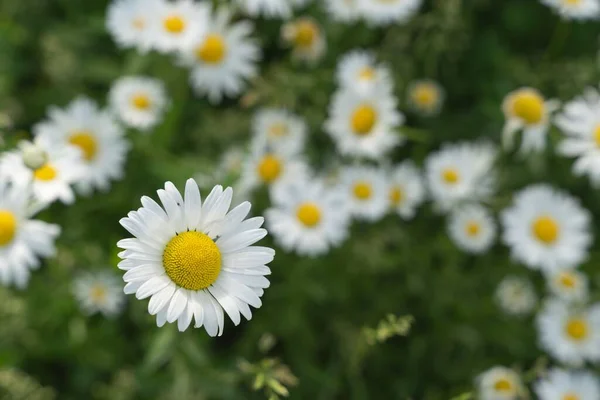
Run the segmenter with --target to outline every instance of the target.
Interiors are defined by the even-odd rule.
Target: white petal
[[[182,288],[178,288],[172,297],[168,307],[167,314],[167,321],[171,323],[178,319],[184,310],[188,302],[188,298],[187,291]]]

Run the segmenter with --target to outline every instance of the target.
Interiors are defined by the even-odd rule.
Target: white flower
[[[159,80],[147,77],[127,76],[118,79],[113,85],[109,94],[110,104],[113,111],[126,125],[135,128],[146,131],[152,128],[162,120],[167,103],[167,97],[163,83]]]
[[[417,80],[410,83],[407,88],[407,96],[408,102],[412,108],[414,110],[420,114],[427,116],[439,114],[445,98],[445,93],[440,84],[432,80]]]
[[[24,288],[29,281],[30,271],[40,267],[40,257],[53,257],[56,251],[54,243],[60,233],[59,226],[31,219],[30,198],[30,192],[27,187],[22,184],[10,184],[0,179],[0,282],[4,285],[13,284],[19,288]]]
[[[40,145],[27,141],[19,142],[20,155],[23,161],[24,165],[28,168],[32,170],[36,170],[44,166],[48,161],[48,154],[46,150]]]
[[[210,102],[219,103],[225,97],[234,97],[243,92],[247,85],[247,81],[257,76],[258,72],[258,63],[261,57],[261,50],[256,41],[249,36],[253,33],[253,25],[246,21],[231,23],[231,12],[226,8],[221,8],[211,15],[206,35],[199,37],[188,47],[183,50],[181,56],[181,63],[191,68],[190,82],[196,93],[202,95],[206,94]]]
[[[75,279],[74,284],[73,292],[83,312],[89,315],[92,315],[99,312],[108,317],[116,316],[120,313],[124,305],[125,300],[120,279],[111,272],[102,271],[94,273],[85,273]]]
[[[450,237],[459,248],[466,252],[476,254],[481,254],[487,251],[494,243],[496,236],[496,225],[492,214],[488,209],[478,204],[469,204],[455,210],[450,214],[448,228]]]
[[[588,279],[584,274],[576,270],[570,269],[562,269],[546,275],[549,289],[553,295],[567,302],[583,302],[587,300],[588,294]]]
[[[495,366],[478,376],[476,381],[478,390],[478,400],[516,400],[521,399],[525,390],[522,382],[518,374],[512,370],[508,368],[500,366]]]
[[[421,5],[422,0],[405,0],[399,1],[395,0],[391,1],[371,0],[356,0],[359,14],[369,23],[372,25],[388,25],[394,23],[401,23],[406,21],[416,14]]]
[[[288,18],[291,16],[292,12],[295,7],[303,6],[308,0],[237,0],[237,1],[249,15],[256,17],[257,16],[261,16],[272,19],[279,18]]]
[[[574,366],[581,366],[586,360],[596,362],[600,360],[600,305],[595,305],[589,308],[577,308],[557,299],[552,299],[547,302],[537,318],[538,335],[541,347],[552,356],[563,363]]]
[[[326,7],[328,14],[332,20],[346,23],[355,21],[359,18],[358,7],[358,0],[329,0],[323,3]]]
[[[270,108],[265,108],[258,111],[253,118],[252,127],[252,142],[254,151],[263,151],[271,149],[277,152],[284,152],[290,154],[297,154],[303,151],[308,128],[306,122],[300,117],[284,109]]]
[[[334,96],[329,112],[329,117],[324,126],[325,130],[332,136],[338,150],[341,154],[368,158],[377,160],[381,158],[392,149],[402,143],[403,139],[399,133],[395,131],[404,121],[404,116],[396,110],[397,102],[393,95],[384,90],[377,90],[362,94],[347,89],[338,91]]]
[[[326,51],[327,46],[323,30],[316,21],[309,17],[302,17],[292,21],[288,22],[283,25],[281,29],[281,34],[282,38],[288,45],[292,46],[292,58],[311,64],[314,63],[322,58]]]
[[[144,52],[150,50],[151,44],[149,30],[149,22],[155,8],[154,4],[156,0],[114,0],[108,7],[106,22],[107,29],[117,44],[121,47],[126,48],[137,47],[139,51]]]
[[[230,147],[222,156],[217,169],[217,176],[220,180],[225,179],[231,179],[233,175],[233,177],[238,178],[240,175],[244,166],[244,161],[246,160],[247,154],[245,150],[239,147]]]
[[[514,205],[502,212],[502,222],[504,227],[503,238],[504,243],[510,247],[512,257],[531,268],[549,271],[557,270],[561,268],[571,268],[579,264],[587,258],[592,239],[590,228],[591,216],[588,211],[582,208],[578,200],[563,192],[556,190],[548,185],[536,184],[523,189],[514,196]]]
[[[600,15],[600,2],[597,0],[540,0],[541,3],[551,8],[564,19],[571,20],[586,20],[597,19]]]
[[[178,330],[185,331],[194,318],[196,328],[203,326],[210,336],[222,335],[224,326],[224,310],[236,326],[241,322],[240,314],[249,320],[252,316],[249,305],[258,309],[261,305],[261,297],[270,283],[265,276],[271,273],[266,265],[274,259],[274,252],[271,248],[251,246],[267,235],[267,231],[261,228],[264,220],[261,216],[244,220],[252,207],[248,201],[229,211],[233,190],[216,186],[202,204],[199,190],[195,181],[191,179],[186,182],[184,198],[171,182],[166,182],[164,190],[157,190],[163,207],[147,196],[142,197],[142,208],[131,212],[119,222],[135,237],[119,241],[118,246],[125,250],[118,255],[124,260],[119,263],[119,268],[126,271],[123,278],[127,284],[124,290],[126,294],[135,294],[138,299],[151,298],[148,305],[148,312],[156,317],[158,326],[177,321]]]
[[[533,286],[529,280],[515,276],[507,276],[501,281],[496,290],[495,296],[499,306],[506,314],[520,316],[530,314],[534,309],[537,303],[537,297]]]
[[[333,247],[337,247],[344,241],[348,234],[349,214],[347,199],[343,192],[336,188],[326,189],[322,182],[298,181],[283,185],[276,190],[273,199],[273,208],[268,209],[265,214],[268,228],[275,238],[276,242],[288,251],[295,251],[300,255],[316,256],[325,254]]]
[[[425,200],[425,189],[421,173],[412,161],[406,161],[396,166],[389,174],[387,179],[388,183],[388,194],[389,204],[392,209],[405,220],[412,219],[416,212],[416,208]]]
[[[549,128],[551,114],[559,107],[559,103],[554,100],[545,100],[542,94],[537,90],[532,88],[524,87],[509,93],[504,100],[502,106],[506,121],[502,132],[504,147],[508,149],[512,148],[514,144],[514,136],[519,130],[523,131],[520,152],[523,154],[542,151],[546,145],[546,135]]]
[[[393,89],[393,85],[390,72],[388,68],[377,64],[373,54],[365,51],[355,50],[345,55],[338,63],[336,74],[337,83],[343,89],[354,90],[360,93],[367,93],[374,90],[385,91],[391,93]]]
[[[585,371],[569,371],[557,368],[552,368],[544,378],[536,382],[534,388],[539,400],[595,400],[600,399],[600,383],[597,377],[592,373]]]
[[[382,218],[385,214],[389,207],[388,196],[388,185],[386,179],[386,175],[383,170],[365,166],[351,166],[346,168],[342,171],[341,182],[341,188],[348,200],[351,213],[357,219],[373,222]]]
[[[122,178],[124,166],[129,145],[124,136],[123,129],[118,125],[110,112],[98,109],[96,103],[87,98],[78,98],[70,103],[65,109],[51,107],[48,113],[48,119],[34,126],[33,133],[42,140],[61,146],[71,145],[80,151],[86,165],[85,174],[77,184],[77,189],[84,194],[90,193],[95,188],[105,191],[110,187],[110,181]]]
[[[464,142],[455,144],[446,144],[438,151],[429,155],[425,161],[426,177],[429,190],[437,207],[443,211],[447,211],[462,203],[475,202],[485,202],[495,192],[496,180],[494,165],[497,153],[496,148],[489,143],[473,143]]]

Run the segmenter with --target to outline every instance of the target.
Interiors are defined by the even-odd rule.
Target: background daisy
[[[112,110],[127,125],[131,127],[146,131],[152,128],[161,121],[168,101],[164,85],[161,81],[149,77],[131,76],[121,78],[114,83],[109,94],[109,98]]]
[[[509,275],[504,278],[498,285],[495,292],[496,300],[499,306],[506,314],[518,316],[531,314],[537,304],[537,297],[532,284],[529,280],[521,277]]]
[[[121,311],[124,305],[125,299],[120,280],[112,272],[105,271],[93,273],[85,273],[75,279],[74,283],[73,292],[83,312],[89,315],[100,313],[107,317],[112,317],[118,315]]]
[[[490,211],[484,207],[476,204],[471,204],[459,208],[451,213],[449,217],[448,228],[450,237],[459,248],[469,253],[480,254],[486,252],[494,243],[496,236],[496,225]]]
[[[412,219],[416,212],[416,208],[425,200],[425,189],[422,174],[412,161],[406,161],[393,168],[389,174],[388,179],[389,184],[388,189],[388,196],[390,207],[399,215],[404,219]]]
[[[348,200],[349,207],[352,214],[356,219],[373,222],[382,218],[388,209],[388,187],[385,174],[383,170],[365,166],[350,166],[343,169],[341,173],[341,189]]]

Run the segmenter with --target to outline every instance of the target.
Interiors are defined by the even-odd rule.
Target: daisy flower
[[[561,18],[569,20],[586,20],[597,19],[600,15],[600,4],[599,0],[540,0],[541,3],[553,9]]]
[[[588,292],[588,279],[584,274],[576,270],[570,269],[563,269],[552,273],[547,274],[547,281],[549,289],[553,295],[567,302],[583,302],[587,300]]]
[[[600,399],[600,383],[595,375],[586,371],[569,371],[557,368],[552,368],[545,377],[541,379],[533,386],[539,400],[585,400]]]
[[[546,143],[546,135],[550,125],[550,117],[553,112],[559,108],[559,103],[555,100],[545,100],[543,96],[538,90],[528,87],[524,87],[516,90],[508,94],[503,101],[502,108],[506,120],[502,134],[504,147],[509,149],[513,147],[514,137],[519,130],[523,130],[520,152],[523,154],[542,151],[545,147]]]
[[[51,107],[48,114],[48,119],[34,126],[33,130],[34,134],[44,140],[60,146],[70,145],[79,150],[83,158],[86,167],[84,176],[79,180],[76,187],[80,192],[85,194],[89,193],[95,188],[105,191],[109,189],[111,180],[122,179],[123,171],[129,144],[125,139],[123,129],[118,125],[110,112],[98,109],[97,104],[88,98],[78,98],[72,102],[64,109]]]
[[[425,116],[429,116],[438,114],[442,107],[445,97],[445,93],[440,84],[432,80],[417,80],[410,83],[407,88],[407,96],[408,102],[412,109],[418,113]]]
[[[416,208],[425,200],[425,189],[421,173],[412,161],[406,161],[396,166],[387,176],[388,186],[388,192],[389,206],[399,215],[406,220],[412,219],[416,212]]]
[[[244,9],[246,13],[254,17],[261,16],[273,19],[279,18],[280,19],[291,17],[294,8],[305,5],[309,0],[236,0]]]
[[[338,63],[336,74],[336,79],[339,86],[343,89],[354,90],[360,93],[368,93],[369,91],[377,89],[382,90],[386,90],[391,94],[393,87],[391,76],[389,69],[381,65],[378,65],[373,54],[365,51],[355,50],[345,55]]]
[[[112,317],[118,315],[121,311],[124,305],[125,299],[120,281],[112,272],[101,271],[103,272],[81,274],[74,282],[73,292],[83,312],[88,315],[100,313],[107,317]]]
[[[210,102],[219,103],[225,97],[233,97],[239,95],[246,87],[249,80],[257,76],[258,72],[258,63],[261,57],[261,51],[256,41],[250,37],[253,32],[253,25],[246,21],[231,23],[231,11],[226,8],[220,8],[212,15],[208,23],[206,35],[199,37],[187,48],[182,51],[181,63],[191,68],[190,82],[195,91],[200,95],[206,94]]]
[[[154,5],[154,0],[114,0],[108,7],[106,22],[106,28],[118,45],[123,48],[137,47],[140,51],[144,52],[149,50],[151,46],[149,31],[148,27]]]
[[[448,211],[461,203],[476,202],[485,202],[495,192],[496,180],[494,165],[497,154],[496,148],[489,143],[473,143],[464,142],[455,144],[446,144],[438,151],[429,155],[425,161],[426,179],[429,190],[438,208],[443,211]]]
[[[152,128],[162,120],[165,110],[168,101],[163,83],[159,80],[147,77],[128,76],[119,78],[113,85],[109,94],[109,99],[112,110],[127,126],[139,129],[143,131],[147,131]]]
[[[496,225],[492,214],[488,209],[478,204],[469,204],[455,210],[450,214],[448,226],[449,236],[460,249],[468,253],[479,254],[485,253],[494,243],[496,236]]]
[[[325,52],[327,47],[323,30],[316,21],[309,17],[302,17],[292,21],[288,22],[283,25],[281,31],[281,35],[283,39],[287,44],[292,46],[292,58],[312,64],[321,59]]]
[[[346,168],[342,171],[341,182],[341,189],[348,200],[350,212],[356,219],[373,222],[379,220],[384,216],[389,207],[388,198],[388,185],[384,171],[376,168],[364,166],[351,166]]]
[[[378,26],[405,22],[416,14],[421,6],[422,0],[406,0],[398,1],[394,0],[390,1],[374,0],[356,0],[358,12],[369,24]]]
[[[576,308],[558,299],[552,299],[547,302],[537,318],[538,335],[541,347],[553,357],[566,364],[574,366],[581,366],[586,360],[596,362],[600,360],[600,305],[596,305],[589,308]]]
[[[281,186],[275,193],[273,201],[274,206],[265,212],[267,226],[279,245],[288,251],[293,251],[302,256],[306,255],[312,257],[325,254],[333,247],[338,247],[348,236],[349,215],[346,196],[338,188],[326,189],[322,182],[296,181]]]
[[[141,197],[142,207],[129,213],[127,218],[123,218],[119,223],[135,237],[119,241],[118,246],[125,250],[118,255],[124,260],[119,263],[119,268],[126,271],[123,278],[127,283],[124,290],[126,294],[135,294],[139,300],[150,297],[148,312],[156,316],[157,326],[176,322],[180,331],[185,331],[193,320],[196,328],[203,326],[210,336],[222,335],[224,326],[224,311],[236,326],[241,322],[240,314],[250,321],[252,316],[250,306],[257,308],[261,306],[261,298],[270,281],[264,276],[270,274],[270,270],[266,265],[274,259],[273,249],[252,245],[267,235],[267,231],[260,228],[264,221],[261,216],[245,220],[252,206],[247,201],[229,211],[233,189],[216,186],[202,203],[198,186],[193,179],[188,179],[183,197],[172,183],[166,182],[164,190],[157,190],[162,206],[148,197]]]
[[[547,271],[555,271],[561,268],[571,268],[583,262],[588,257],[588,250],[592,242],[592,235],[590,231],[591,216],[588,211],[582,208],[578,200],[565,193],[543,184],[536,184],[523,189],[515,195],[513,205],[502,213],[501,219],[504,227],[503,238],[504,243],[510,247],[512,257],[518,261],[533,269],[541,269]]]
[[[357,20],[359,16],[358,9],[358,0],[330,0],[324,3],[329,16],[332,20],[346,23],[353,22]]]
[[[4,285],[13,284],[19,288],[25,288],[29,280],[30,271],[40,267],[40,258],[53,257],[56,251],[54,243],[60,233],[59,226],[32,219],[30,204],[30,191],[22,184],[10,184],[4,180],[0,180],[0,282]]]
[[[516,400],[521,399],[525,391],[523,384],[518,374],[512,370],[508,368],[500,366],[496,366],[491,368],[477,377],[476,381],[478,392],[478,399],[483,400]]]
[[[537,303],[537,297],[533,286],[529,280],[515,276],[507,276],[501,281],[496,290],[495,295],[496,300],[499,306],[506,314],[518,316],[530,314],[534,309]]]
[[[388,152],[403,142],[401,135],[395,131],[404,121],[404,116],[396,110],[397,102],[393,95],[383,90],[372,91],[368,93],[360,94],[353,90],[339,90],[334,96],[329,112],[329,117],[324,126],[325,130],[333,139],[339,152],[343,155],[363,157],[378,160]]]
[[[272,149],[283,152],[296,154],[303,151],[308,128],[306,122],[300,117],[284,109],[272,108],[265,108],[260,110],[255,114],[252,122],[253,148],[257,151],[268,149]]]

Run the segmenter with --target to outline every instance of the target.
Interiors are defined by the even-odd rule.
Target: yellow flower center
[[[12,241],[14,237],[16,232],[17,222],[14,214],[6,210],[0,210],[0,246],[4,246]]]
[[[370,133],[376,123],[377,119],[377,112],[372,106],[368,105],[361,105],[355,109],[352,115],[351,122],[352,128],[355,134],[360,135],[366,135]]]
[[[466,231],[467,236],[472,237],[477,237],[481,230],[481,227],[479,223],[474,221],[469,221],[471,222],[468,222],[465,229]]]
[[[505,378],[502,378],[497,380],[494,384],[494,389],[499,392],[508,392],[512,391],[513,387],[513,385],[510,380],[509,380]]]
[[[572,393],[566,393],[562,398],[562,400],[580,400],[580,396],[576,394]]]
[[[558,281],[562,286],[571,289],[575,288],[577,284],[577,280],[575,276],[571,273],[567,272],[563,272],[559,274]]]
[[[544,100],[538,93],[531,91],[523,91],[515,95],[512,104],[512,111],[515,116],[520,118],[527,124],[535,124],[541,121],[544,115],[545,109]]]
[[[139,18],[134,18],[132,21],[132,25],[135,29],[140,31],[144,29],[145,27],[145,21],[143,18],[137,17]]]
[[[442,173],[442,180],[448,184],[455,184],[459,181],[460,177],[460,176],[457,170],[453,168],[445,168]]]
[[[45,181],[49,181],[53,180],[57,176],[57,172],[56,169],[49,164],[46,164],[41,167],[35,170],[34,173],[34,178],[38,180]]]
[[[375,76],[375,72],[373,68],[366,66],[368,67],[364,67],[359,73],[359,79],[363,80],[367,80],[369,81],[373,80]]]
[[[311,47],[315,40],[318,35],[318,28],[313,22],[309,21],[300,21],[296,23],[296,28],[294,40],[294,44],[298,47],[304,48]]]
[[[413,96],[415,103],[421,106],[428,107],[432,106],[437,102],[438,98],[438,92],[436,88],[432,85],[428,84],[422,84],[417,86],[414,90]]]
[[[196,51],[197,58],[205,63],[210,64],[217,64],[221,62],[225,56],[227,50],[227,46],[222,36],[217,34],[209,34],[204,41],[200,47]]]
[[[90,290],[90,296],[93,302],[96,303],[104,303],[106,300],[107,295],[107,291],[105,287],[101,285],[98,284],[93,286]]]
[[[587,321],[579,318],[569,319],[565,327],[565,330],[568,336],[572,339],[576,341],[580,341],[586,339],[589,334],[589,329]]]
[[[185,28],[185,21],[181,17],[176,15],[172,15],[164,19],[163,23],[165,30],[169,32],[174,34],[178,34],[182,32]]]
[[[283,166],[280,160],[276,157],[272,155],[266,155],[261,161],[258,165],[257,170],[259,176],[263,181],[267,183],[271,183],[279,177],[283,170]]]
[[[189,290],[196,290],[206,289],[217,280],[221,270],[221,254],[219,249],[213,240],[205,234],[195,231],[187,231],[179,234],[171,239],[164,250],[163,257],[163,263],[166,273],[171,280],[179,286]]]
[[[69,140],[69,143],[76,146],[80,148],[83,154],[84,159],[88,161],[92,161],[95,157],[97,152],[97,144],[96,140],[91,132],[87,131],[77,131],[72,134]]]
[[[599,125],[595,128],[593,136],[595,143],[597,147],[600,147],[600,125]]]
[[[362,200],[368,200],[372,195],[372,189],[370,184],[366,182],[356,182],[353,189],[354,195],[357,199]]]
[[[564,5],[571,6],[576,6],[580,4],[582,0],[562,0]]]
[[[131,102],[134,107],[140,110],[147,110],[149,109],[151,105],[151,101],[148,95],[143,93],[138,93],[132,97]]]
[[[556,221],[552,217],[548,216],[543,216],[536,219],[532,225],[533,235],[540,241],[547,245],[554,243],[559,237],[559,227]]]
[[[297,217],[305,226],[310,227],[314,227],[320,222],[321,218],[321,210],[316,204],[311,202],[307,202],[300,205],[297,210]]]
[[[397,186],[390,188],[389,197],[389,199],[392,204],[396,206],[400,204],[404,198],[404,194],[401,188]]]
[[[278,122],[280,123],[275,123],[271,125],[268,132],[271,137],[279,137],[286,136],[289,132],[288,125],[282,122]]]

